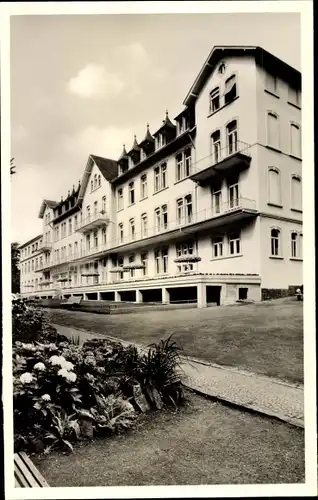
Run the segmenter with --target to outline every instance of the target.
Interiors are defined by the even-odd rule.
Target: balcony
[[[102,211],[95,214],[93,214],[87,217],[82,221],[80,223],[76,229],[74,231],[79,232],[84,233],[100,227],[108,224],[109,222],[109,218],[106,213]]]
[[[52,243],[50,242],[45,242],[39,247],[39,251],[42,252],[51,252],[52,248]]]
[[[198,183],[203,186],[208,184],[216,175],[225,174],[229,172],[238,172],[249,167],[251,160],[250,145],[241,141],[234,141],[231,146],[227,146],[224,148],[215,150],[214,153],[200,160],[194,165],[192,165],[190,179]]]

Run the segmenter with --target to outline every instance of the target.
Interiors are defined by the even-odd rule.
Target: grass
[[[49,314],[52,322],[66,326],[81,328],[91,332],[113,336],[121,339],[146,345],[163,338],[173,333],[175,341],[183,347],[185,354],[208,361],[235,367],[297,383],[303,382],[303,314],[302,303],[293,298],[289,298],[255,304],[226,306],[198,309],[167,310],[114,315],[104,315],[75,311],[50,310]]]
[[[65,455],[55,452],[48,456],[32,458],[42,474],[52,487],[169,485],[222,484],[304,483],[304,430],[271,419],[230,408],[191,393],[189,405],[175,413],[166,410],[143,416],[141,427],[127,434],[106,439],[100,439],[76,447],[74,454]]]

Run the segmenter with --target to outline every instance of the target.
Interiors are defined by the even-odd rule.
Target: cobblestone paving
[[[303,387],[286,383],[267,377],[231,368],[223,367],[213,364],[202,363],[196,360],[184,358],[181,367],[184,384],[192,389],[227,402],[257,411],[270,416],[274,416],[294,425],[304,427],[304,396]],[[92,337],[106,338],[102,335],[93,334],[86,331],[54,324],[59,333],[68,336],[79,336],[82,341]],[[120,341],[126,346],[129,342]],[[137,348],[143,349],[142,345]]]

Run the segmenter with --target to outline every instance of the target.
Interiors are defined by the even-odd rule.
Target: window
[[[291,233],[291,258],[302,258],[302,233],[295,231]]]
[[[98,201],[95,201],[94,204],[94,216],[97,216],[98,210]]]
[[[98,248],[98,232],[96,231],[95,230],[93,234],[94,246],[96,248]]]
[[[221,183],[219,183],[212,187],[212,211],[213,215],[220,214],[222,210],[222,198]]]
[[[135,254],[133,254],[129,256],[129,260],[128,258],[130,264],[134,263],[135,261]],[[135,269],[130,269],[129,272],[129,277],[132,278],[135,276]]]
[[[31,263],[31,270],[34,271],[34,260],[32,260]]]
[[[290,154],[299,158],[301,157],[301,138],[300,127],[299,125],[295,123],[291,123],[290,126]]]
[[[265,82],[265,86],[266,90],[275,94],[277,93],[277,81],[275,76],[269,73],[266,74]]]
[[[107,238],[106,227],[103,227],[102,232],[102,241],[103,245],[106,245],[107,241]]]
[[[238,233],[234,233],[234,234],[229,235],[229,254],[231,255],[235,255],[240,254],[240,236]]]
[[[220,94],[219,87],[217,87],[210,92],[209,99],[210,97],[209,106],[209,113],[212,113],[216,111],[220,108]]]
[[[224,102],[224,104],[228,104],[229,103],[235,99],[237,95],[236,86],[236,77],[237,76],[233,75],[232,76],[228,78],[225,82]]]
[[[281,195],[281,189],[280,170],[275,167],[270,167],[269,170],[269,203],[276,205],[281,206],[282,202]]]
[[[129,220],[129,227],[130,239],[133,240],[135,239],[135,221],[133,218]]]
[[[141,199],[143,199],[147,197],[148,196],[147,189],[147,174],[145,174],[141,176]]]
[[[95,174],[94,177],[94,189],[98,188],[97,187],[97,174]]]
[[[93,181],[92,179],[91,182],[91,192],[94,190]]]
[[[294,104],[295,106],[300,107],[300,92],[299,90],[292,87],[289,87],[288,92],[288,101],[290,104]]]
[[[117,209],[119,210],[123,209],[123,188],[119,188],[117,192]]]
[[[90,250],[90,234],[87,234],[86,237],[86,249],[87,251]]]
[[[160,274],[167,273],[168,271],[168,250],[169,249],[165,248],[164,249],[156,250],[155,253],[155,270],[156,274]]]
[[[275,228],[271,229],[271,255],[274,256],[279,256],[280,254],[280,230]]]
[[[164,134],[160,134],[155,138],[156,142],[156,149],[158,149],[164,146],[165,144],[166,143]]]
[[[218,130],[211,134],[211,148],[212,162],[213,164],[218,163],[221,159],[221,145],[220,130]]]
[[[76,230],[78,226],[78,217],[76,214],[74,217],[74,230]]]
[[[176,201],[177,219],[177,224],[179,225],[191,223],[193,214],[192,209],[192,196],[191,194],[184,197],[185,198],[180,198]]]
[[[119,223],[118,226],[118,235],[119,243],[123,243],[124,239],[124,236],[123,223]]]
[[[156,232],[159,232],[168,228],[168,220],[167,205],[162,205],[161,207],[157,207],[155,210],[155,228]]]
[[[279,149],[280,140],[279,135],[279,119],[277,114],[273,112],[268,112],[267,115],[267,145],[275,149]]]
[[[301,177],[296,175],[292,175],[291,182],[291,189],[292,207],[293,209],[301,211],[302,209],[302,184]]]
[[[147,214],[145,213],[141,215],[141,237],[147,237],[148,229],[148,221]]]
[[[179,244],[176,245],[176,251],[177,257],[185,256],[189,255],[193,255],[194,251],[194,242],[192,241],[188,241],[190,242],[187,242]]]
[[[135,203],[135,195],[134,182],[130,182],[132,183],[129,183],[129,204],[131,205]]]
[[[180,181],[183,177],[183,157],[182,153],[179,153],[176,157],[176,181]]]
[[[166,163],[163,163],[162,165],[155,168],[154,173],[154,191],[157,192],[167,187],[167,167]]]
[[[117,263],[118,267],[122,267],[124,264],[124,260],[122,256],[119,256],[117,260]],[[119,279],[122,280],[124,279],[124,272],[119,272]]]
[[[142,263],[144,267],[142,269],[142,274],[143,276],[147,276],[148,272],[148,254],[149,253],[145,252],[141,254],[141,263]]]
[[[248,296],[248,288],[246,287],[240,287],[238,290],[238,299],[241,300],[247,300]]]
[[[238,143],[237,122],[238,121],[234,120],[228,124],[226,128],[227,134],[227,146],[228,154],[230,155],[236,152],[237,150]]]
[[[69,244],[68,249],[68,254],[70,258],[72,255],[72,244]]]
[[[224,74],[226,67],[225,63],[224,62],[220,63],[220,64],[218,68],[218,73],[220,74]]]
[[[106,213],[106,196],[103,196],[102,199],[102,206],[101,213],[104,214]]]
[[[191,148],[187,148],[184,152],[184,169],[185,167],[184,177],[188,177],[190,175],[191,171]]]
[[[239,186],[238,181],[236,181],[229,185],[228,186],[228,192],[229,208],[231,209],[237,207],[239,204]]]
[[[98,187],[102,186],[101,185],[101,175],[98,175]]]
[[[74,242],[74,257],[77,257],[78,255],[78,242]]]
[[[69,219],[69,235],[73,234],[72,233],[72,219]]]
[[[88,222],[90,219],[90,206],[87,206],[86,209],[86,216]]]
[[[223,256],[223,237],[217,237],[212,240],[212,257],[214,258],[218,258]]]

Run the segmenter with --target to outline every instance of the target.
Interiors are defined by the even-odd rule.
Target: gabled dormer
[[[159,149],[163,147],[170,142],[176,137],[176,127],[171,121],[168,115],[168,111],[166,111],[166,116],[161,127],[158,129],[154,135],[155,139],[155,150]]]
[[[141,160],[142,160],[154,152],[155,148],[155,139],[151,134],[149,128],[149,124],[147,124],[147,128],[146,135],[144,139],[139,145],[141,149]]]
[[[134,137],[134,142],[132,147],[130,151],[127,153],[129,158],[131,159],[132,167],[140,162],[141,155],[141,151],[139,146],[137,142],[136,135]]]
[[[118,175],[120,175],[128,170],[129,166],[129,159],[124,143],[122,153],[118,160],[118,169],[119,167]]]
[[[193,106],[185,108],[181,113],[179,113],[175,118],[176,123],[177,127],[176,130],[177,136],[181,135],[182,134],[188,130],[192,129],[195,125],[194,107]]]

